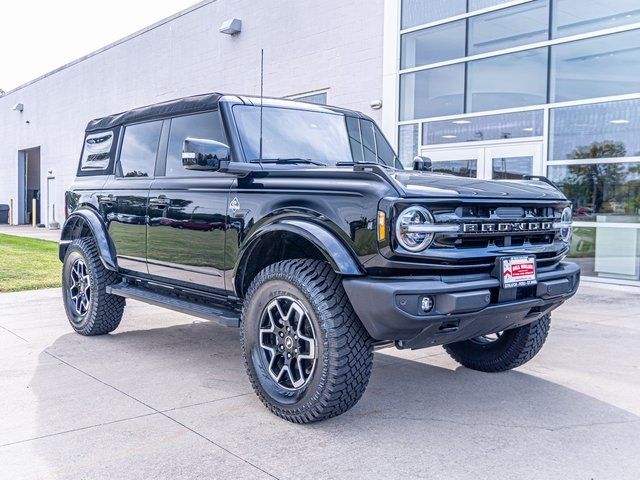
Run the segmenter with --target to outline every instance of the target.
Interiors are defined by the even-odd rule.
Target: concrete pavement
[[[46,228],[35,228],[30,225],[0,225],[0,233],[31,238],[36,238],[58,242],[61,234],[61,230],[50,230]]]
[[[316,425],[292,425],[270,414],[254,396],[242,366],[237,331],[129,300],[122,326],[109,336],[87,338],[74,334],[66,321],[58,289],[0,295],[0,478],[37,479],[328,478],[489,478],[638,479],[640,469],[640,299],[639,290],[610,291],[584,285],[577,297],[554,314],[551,334],[541,354],[522,368],[503,374],[483,374],[460,367],[438,348],[409,352],[386,349],[377,352],[370,386],[359,404],[343,416]]]

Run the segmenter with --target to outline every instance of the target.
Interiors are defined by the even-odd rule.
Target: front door
[[[167,121],[169,132],[165,158],[159,159],[156,178],[152,184],[149,196],[147,242],[147,261],[149,274],[160,279],[164,278],[184,283],[196,288],[224,290],[226,220],[229,190],[236,180],[236,176],[218,172],[187,170],[182,166],[182,152],[185,138],[207,139],[227,143],[218,111],[214,111],[179,117]]]
[[[434,171],[453,174],[459,176],[483,179],[522,179],[523,175],[543,175],[542,156],[542,142],[523,142],[521,143],[491,144],[487,145],[452,148],[439,148],[424,147],[421,152],[423,156],[429,157],[432,161]]]

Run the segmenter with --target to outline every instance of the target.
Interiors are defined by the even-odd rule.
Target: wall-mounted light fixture
[[[24,108],[24,107],[23,103],[18,103],[14,105],[13,110],[13,111],[22,112],[23,112]]]
[[[222,23],[219,29],[220,32],[224,34],[233,35],[240,33],[242,29],[242,20],[235,18],[230,18]]]
[[[371,101],[370,106],[372,109],[376,109],[377,110],[382,108],[382,100],[378,99]]]

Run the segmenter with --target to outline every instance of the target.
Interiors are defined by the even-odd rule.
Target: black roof
[[[86,132],[90,132],[109,129],[126,124],[165,118],[177,115],[216,109],[222,94],[218,93],[207,93],[168,101],[142,107],[92,120],[89,123],[86,128]]]
[[[224,94],[218,93],[206,93],[167,101],[134,109],[92,120],[88,124],[85,131],[89,133],[109,129],[127,124],[163,119],[176,116],[217,109],[220,101]],[[279,104],[283,102],[294,103],[311,108],[320,108],[342,114],[371,120],[368,116],[360,112],[332,106],[311,104],[294,100],[269,97],[264,97],[265,105],[274,104]],[[260,97],[239,95],[234,96],[238,101],[249,104],[258,104]]]

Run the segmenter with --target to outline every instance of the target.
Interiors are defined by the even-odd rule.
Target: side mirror
[[[413,170],[420,171],[431,171],[432,169],[432,164],[431,159],[427,157],[417,156],[415,158],[414,156],[413,166]]]
[[[219,170],[224,163],[230,162],[230,150],[229,146],[217,141],[206,139],[186,138],[183,144],[182,159],[183,167],[188,170],[213,171]]]

